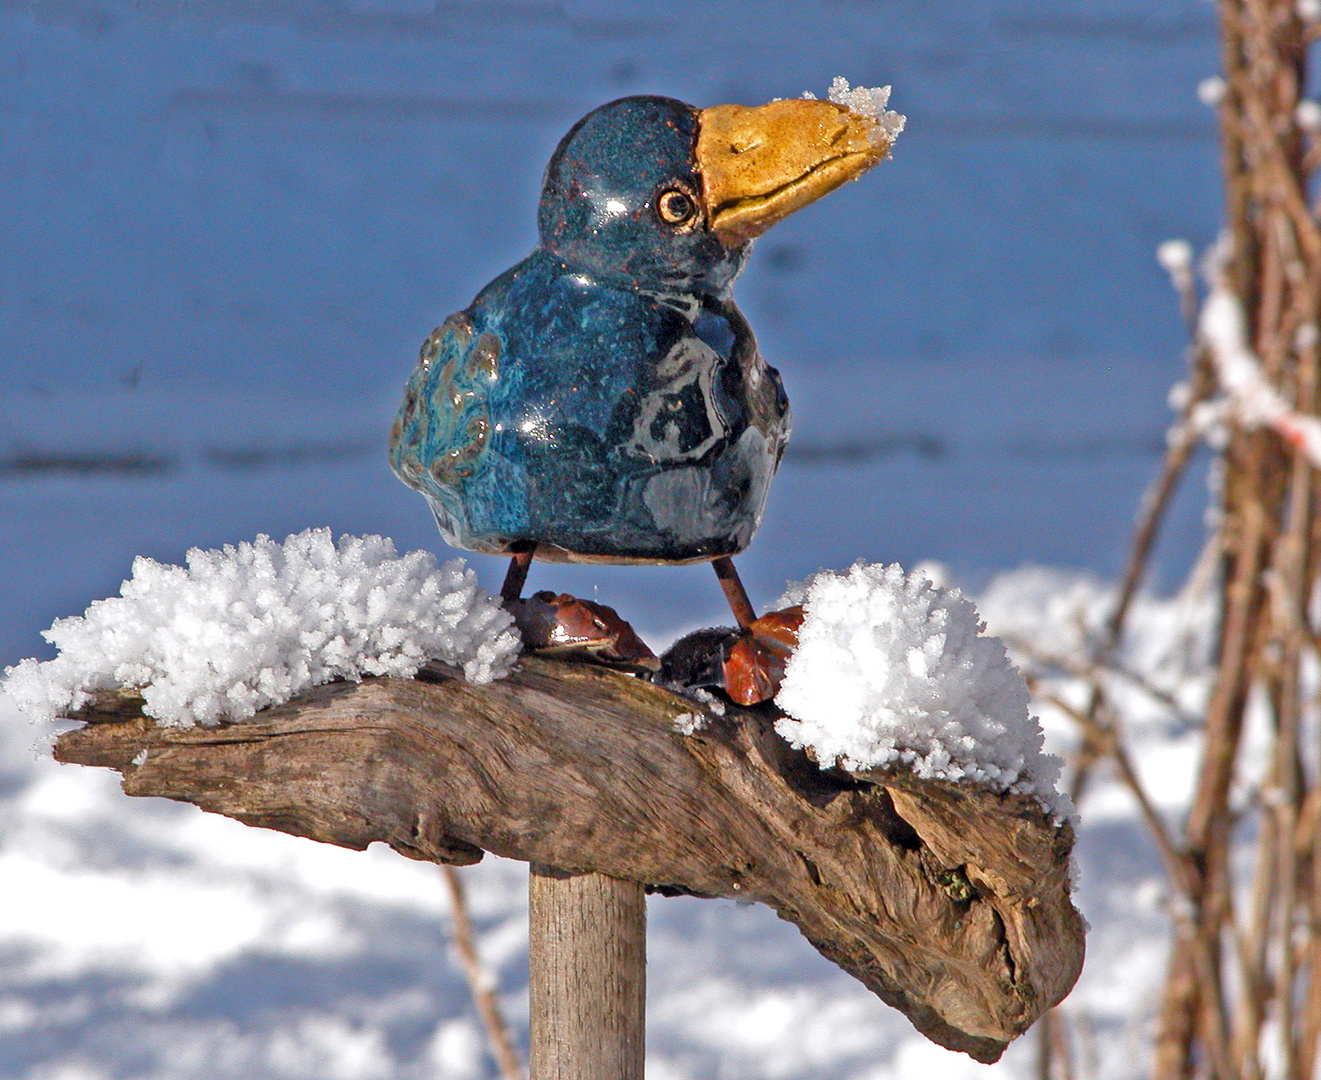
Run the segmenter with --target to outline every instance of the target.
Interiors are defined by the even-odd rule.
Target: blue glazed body
[[[677,183],[699,192],[693,161],[697,117],[691,106],[661,98],[632,98],[600,108],[566,135],[548,167],[539,218],[541,244],[530,257],[486,286],[470,307],[448,319],[425,343],[392,433],[391,464],[402,480],[426,495],[445,540],[458,547],[501,554],[535,541],[538,557],[579,561],[680,562],[714,558],[743,551],[760,525],[770,484],[789,434],[788,404],[778,374],[761,359],[750,329],[729,296],[748,247],[728,248],[701,226],[683,232],[667,229],[654,212],[657,189]]]

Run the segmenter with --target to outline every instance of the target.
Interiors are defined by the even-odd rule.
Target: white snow
[[[438,567],[429,551],[397,556],[392,540],[378,536],[332,538],[330,529],[309,529],[278,543],[265,536],[219,550],[189,550],[186,569],[139,557],[118,596],[92,603],[83,616],[59,619],[43,635],[61,651],[50,661],[25,660],[8,669],[0,690],[35,721],[48,721],[85,705],[94,691],[121,687],[142,690],[145,714],[170,727],[248,718],[258,710],[335,679],[359,680],[366,675],[412,676],[429,657],[460,666],[470,682],[486,682],[508,673],[521,646],[510,615],[478,587],[475,575],[458,558]]]
[[[1220,384],[1227,394],[1233,417],[1245,427],[1272,427],[1290,444],[1302,450],[1316,467],[1321,467],[1321,422],[1316,417],[1296,411],[1267,380],[1247,340],[1246,323],[1240,301],[1217,273],[1212,279],[1212,288],[1203,305],[1198,324],[1199,335],[1208,347]]]
[[[1157,248],[1156,255],[1158,263],[1178,283],[1191,276],[1193,264],[1193,246],[1185,239],[1175,238],[1162,242]]]
[[[918,776],[986,783],[1000,790],[1031,793],[1050,812],[1068,818],[1073,811],[1056,787],[1061,760],[1043,753],[1043,733],[1029,711],[1029,692],[1022,674],[1010,663],[1003,643],[987,635],[975,607],[959,590],[937,586],[924,574],[905,574],[900,566],[858,563],[845,573],[820,572],[785,597],[791,601],[801,592],[806,616],[776,701],[790,716],[777,722],[777,730],[795,745],[809,749],[821,763],[858,771],[894,764],[909,766]]]
[[[711,693],[701,688],[691,688],[684,691],[686,695],[704,707],[696,712],[684,712],[673,718],[673,727],[681,734],[689,736],[705,728],[714,717],[724,716],[726,709],[724,702]]]
[[[1197,88],[1198,99],[1205,105],[1214,107],[1221,103],[1227,90],[1227,84],[1221,76],[1211,76],[1199,82]]]
[[[857,114],[871,118],[875,122],[869,136],[876,145],[889,148],[905,128],[906,116],[887,108],[892,89],[891,86],[850,88],[848,80],[842,76],[836,76],[833,80],[827,96],[830,102],[844,107]],[[807,90],[801,95],[804,99],[815,100],[815,94]]]

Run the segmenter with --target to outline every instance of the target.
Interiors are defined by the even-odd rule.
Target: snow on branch
[[[1321,420],[1295,410],[1269,382],[1247,341],[1246,321],[1240,301],[1223,281],[1213,279],[1211,291],[1204,302],[1198,324],[1199,336],[1207,347],[1221,385],[1227,394],[1232,415],[1246,428],[1272,428],[1291,446],[1303,452],[1314,467],[1321,468]]]
[[[922,777],[983,783],[1001,791],[1030,794],[1056,818],[1071,819],[1073,805],[1055,788],[1063,762],[1043,752],[1042,728],[1028,710],[1030,696],[1024,676],[1010,663],[1003,642],[987,635],[974,605],[957,590],[936,585],[919,571],[906,576],[900,566],[859,563],[843,574],[824,571],[789,590],[781,604],[803,603],[806,615],[776,703],[788,714],[777,722],[776,730],[792,744],[809,750],[817,760],[855,772],[900,764]]]
[[[392,541],[378,536],[333,538],[326,529],[305,531],[278,544],[266,537],[216,551],[190,550],[186,569],[139,557],[119,596],[94,603],[83,616],[58,620],[45,636],[61,650],[53,661],[26,660],[8,670],[0,690],[38,722],[82,709],[99,690],[140,691],[144,714],[167,726],[215,725],[223,720],[242,720],[328,681],[387,675],[411,677],[429,658],[458,666],[477,684],[508,674],[519,651],[519,638],[506,611],[482,590],[460,559],[438,567],[429,552],[397,557]],[[822,764],[859,772],[898,765],[926,778],[984,783],[999,791],[1029,794],[1058,819],[1070,819],[1073,809],[1055,787],[1061,763],[1042,751],[1042,729],[1028,711],[1028,688],[997,639],[985,636],[976,609],[956,590],[936,586],[920,574],[860,562],[844,574],[822,572],[791,590],[807,614],[777,702],[784,711],[775,728],[792,746],[808,749]]]
[[[265,536],[219,550],[190,549],[186,569],[139,556],[119,596],[94,602],[82,616],[60,619],[43,635],[60,650],[52,661],[25,660],[8,670],[0,689],[35,721],[47,721],[84,707],[98,690],[139,689],[144,700],[143,712],[165,726],[213,725],[224,719],[240,721],[313,687],[339,679],[356,681],[367,675],[413,676],[427,659],[439,659],[461,668],[467,679],[481,684],[509,673],[521,645],[508,612],[478,587],[474,573],[457,559],[438,567],[430,552],[413,552],[399,558],[391,540],[379,536],[343,537],[336,544],[329,529],[312,529],[276,542]]]
[[[438,568],[429,553],[397,557],[391,541],[312,530],[276,543],[267,538],[217,551],[192,550],[184,568],[139,559],[120,593],[47,632],[61,655],[9,668],[3,691],[34,717],[68,716],[88,722],[55,742],[56,759],[118,769],[128,794],[172,797],[255,824],[358,849],[380,839],[411,858],[470,864],[485,850],[575,873],[601,873],[668,892],[762,901],[799,926],[819,950],[905,1014],[931,1040],[989,1062],[1074,984],[1083,958],[1083,925],[1070,900],[1071,828],[1019,676],[962,595],[892,567],[858,565],[845,574],[820,573],[802,587],[807,615],[783,696],[793,716],[712,704],[705,724],[690,724],[694,699],[599,665],[523,655],[509,616],[458,560]]]

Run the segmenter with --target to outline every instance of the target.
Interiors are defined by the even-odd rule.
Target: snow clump
[[[1200,81],[1197,87],[1197,96],[1202,104],[1212,107],[1218,106],[1223,101],[1228,88],[1225,80],[1219,76],[1212,76]]]
[[[988,636],[973,604],[956,589],[937,586],[922,574],[905,575],[900,566],[857,563],[847,573],[821,572],[789,591],[779,604],[803,603],[806,615],[776,703],[789,715],[776,722],[778,732],[796,746],[810,750],[819,762],[857,771],[902,764],[923,778],[979,781],[1002,791],[1028,793],[1057,818],[1071,818],[1072,806],[1055,788],[1063,762],[1043,752],[1042,727],[1029,713],[1029,692],[1023,676],[1010,662],[1001,640]]]
[[[1192,245],[1186,239],[1176,238],[1164,241],[1156,248],[1156,258],[1159,265],[1174,279],[1180,283],[1186,279],[1191,280],[1194,257]]]
[[[906,116],[886,108],[891,92],[891,86],[850,88],[849,81],[842,76],[835,76],[828,93],[828,100],[834,104],[842,106],[855,113],[872,118],[875,124],[871,132],[871,140],[878,146],[890,147],[905,128]],[[801,97],[810,100],[816,100],[813,93],[806,91]]]
[[[1295,120],[1299,127],[1304,131],[1311,133],[1321,132],[1321,103],[1310,99],[1300,100],[1295,110]]]
[[[312,529],[275,542],[266,536],[218,550],[190,549],[186,569],[138,557],[118,596],[93,603],[82,616],[59,619],[43,635],[60,650],[48,663],[29,659],[7,669],[0,690],[35,721],[47,721],[87,705],[95,691],[122,687],[142,691],[145,713],[164,725],[183,727],[249,718],[259,709],[286,701],[306,689],[341,678],[356,681],[367,675],[412,677],[426,659],[436,658],[463,668],[466,679],[482,684],[509,673],[521,645],[510,615],[478,586],[475,575],[459,558],[437,567],[432,553],[416,551],[399,558],[389,538],[343,536],[336,544],[329,529]]]

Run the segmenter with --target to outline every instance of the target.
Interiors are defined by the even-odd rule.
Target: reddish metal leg
[[[507,604],[519,599],[528,574],[535,550],[535,543],[526,548],[515,552],[513,556],[501,589],[501,598]]]
[[[718,557],[711,562],[740,628],[746,629],[757,619],[756,613],[746,593],[732,561],[729,557]]]

